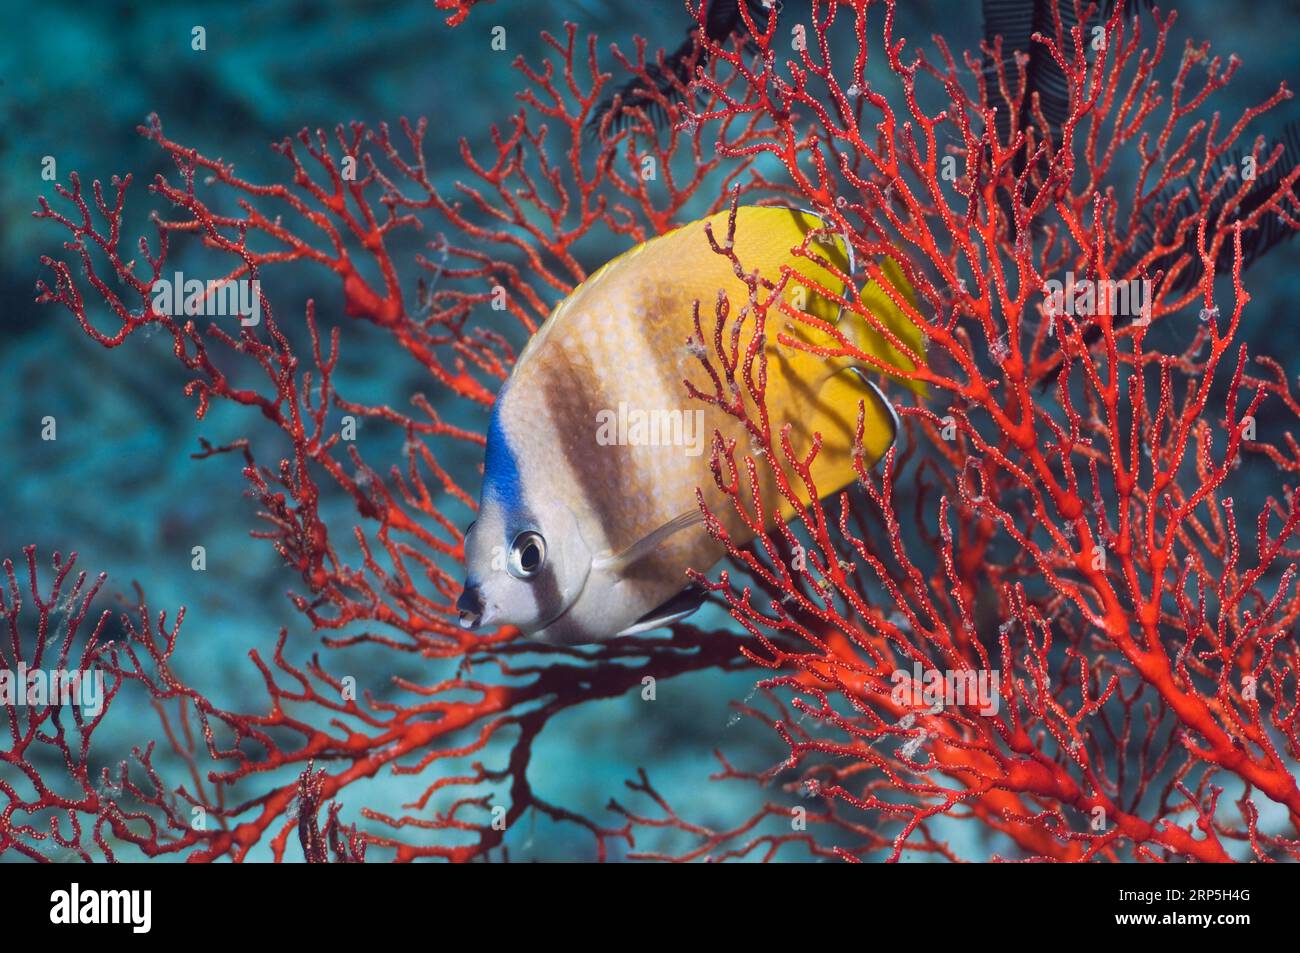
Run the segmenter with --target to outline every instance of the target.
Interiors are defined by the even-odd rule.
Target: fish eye
[[[522,579],[530,578],[538,574],[544,565],[546,554],[546,543],[541,535],[532,531],[525,531],[516,536],[511,546],[507,566],[508,570],[512,576]]]

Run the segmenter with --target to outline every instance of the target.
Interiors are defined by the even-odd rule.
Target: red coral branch
[[[1190,93],[1190,63],[1206,59],[1189,47],[1162,116],[1152,77],[1173,19],[1157,18],[1157,48],[1134,61],[1140,28],[1116,12],[1105,25],[1105,52],[1091,61],[1044,37],[1071,83],[1071,115],[1054,150],[1042,124],[1000,142],[982,73],[971,95],[940,40],[941,68],[920,55],[906,63],[893,33],[894,4],[884,3],[885,56],[902,96],[886,96],[866,81],[868,3],[814,4],[808,46],[782,75],[770,54],[777,26],[758,36],[754,63],[720,46],[710,51],[773,96],[723,104],[722,113],[766,114],[770,138],[718,149],[749,158],[758,150],[780,158],[798,189],[854,244],[867,276],[886,287],[878,256],[899,256],[925,307],[895,297],[929,341],[928,366],[903,376],[926,383],[932,396],[906,409],[907,449],[889,452],[879,476],[859,465],[869,507],[842,493],[834,507],[798,507],[800,497],[818,497],[809,465],[762,413],[766,323],[771,316],[828,330],[778,299],[782,286],[753,282],[744,310],[719,305],[713,333],[696,344],[717,392],[699,396],[748,421],[755,452],[715,445],[714,478],[752,530],[766,523],[757,489],[769,475],[801,517],[748,549],[733,545],[719,519],[709,525],[753,582],[706,581],[766,650],[754,660],[780,672],[760,684],[783,691],[820,738],[775,721],[792,754],[780,771],[854,811],[838,848],[847,858],[874,851],[882,830],[893,829],[889,857],[935,849],[930,827],[939,818],[968,817],[1005,834],[1027,855],[1058,859],[1185,857],[1210,861],[1240,857],[1235,841],[1259,858],[1297,857],[1296,616],[1300,612],[1291,541],[1300,518],[1289,484],[1259,506],[1253,547],[1241,539],[1229,486],[1251,450],[1290,473],[1296,443],[1247,440],[1270,393],[1297,410],[1275,362],[1257,362],[1273,379],[1252,379],[1239,337],[1248,296],[1241,284],[1242,237],[1262,216],[1222,217],[1209,229],[1207,173],[1258,113],[1290,95],[1284,88],[1216,140],[1217,125],[1185,121],[1237,68],[1206,60],[1204,85]],[[1198,169],[1202,192],[1172,234],[1196,233],[1202,278],[1193,294],[1168,292],[1181,261],[1156,279],[1151,310],[1126,327],[1107,303],[1086,318],[1055,308],[1044,283],[1067,268],[1096,281],[1131,247],[1146,204],[1171,181]],[[924,702],[913,672],[1000,674],[997,715],[966,699]],[[1102,186],[1118,147],[1137,141],[1145,167],[1127,232],[1117,232],[1114,197]],[[1152,319],[1182,314],[1194,296],[1204,304],[1194,342],[1181,356],[1149,349],[1144,335]],[[849,85],[829,68],[830,35],[846,15],[860,45]],[[1293,216],[1298,167],[1281,176],[1262,213]],[[1225,241],[1232,252],[1231,315],[1221,316],[1213,275]],[[938,115],[919,106],[918,82],[928,76],[952,99]],[[1283,830],[1260,831],[1258,797],[1277,802],[1290,817]],[[838,347],[819,352],[882,366],[841,334]],[[850,295],[841,301],[910,354],[883,323]],[[1066,367],[1050,395],[1034,384],[1061,359]],[[966,158],[962,176],[944,177],[943,153]],[[710,850],[749,833],[744,826],[704,840]],[[737,353],[736,321],[752,322],[748,351]],[[1024,80],[1003,77],[1002,98],[1024,97]],[[912,526],[903,522],[904,486],[915,486]],[[1224,790],[1240,795],[1235,820],[1218,802]],[[1172,247],[1156,243],[1125,278]],[[1048,160],[1013,171],[1022,149]],[[783,346],[809,349],[805,335],[782,332]],[[1160,148],[1149,150],[1146,128],[1155,125]],[[764,606],[754,600],[755,585],[774,597]],[[1111,148],[1095,150],[1103,125]],[[811,117],[803,134],[794,111]],[[1083,149],[1072,137],[1090,127]],[[1088,354],[1090,329],[1101,345]]]
[[[219,446],[205,441],[195,458],[239,458],[266,539],[303,581],[292,601],[329,652],[357,649],[449,661],[457,674],[428,683],[397,677],[391,685],[357,693],[342,662],[302,655],[287,631],[250,657],[268,699],[262,713],[226,710],[170,669],[178,632],[133,624],[120,673],[161,703],[182,704],[199,719],[207,782],[244,799],[204,805],[222,823],[157,844],[136,843],[148,853],[189,849],[189,859],[242,858],[264,840],[278,860],[296,828],[313,860],[342,824],[334,807],[322,833],[315,813],[345,788],[385,771],[432,776],[401,818],[362,808],[371,825],[344,840],[350,857],[369,844],[403,861],[423,857],[471,860],[502,844],[505,829],[531,810],[588,829],[602,858],[611,838],[632,843],[630,830],[607,828],[536,796],[526,776],[533,743],[548,721],[565,709],[693,670],[743,666],[737,635],[680,627],[672,639],[630,639],[587,652],[520,644],[512,629],[477,637],[456,624],[463,532],[476,503],[453,474],[455,459],[480,455],[483,431],[449,424],[455,402],[487,406],[515,359],[511,339],[534,330],[557,299],[586,276],[571,247],[588,235],[644,237],[673,226],[686,203],[700,193],[715,203],[742,177],[745,189],[765,189],[761,175],[708,154],[709,131],[661,130],[635,108],[620,127],[587,128],[609,76],[597,67],[595,41],[569,26],[562,39],[546,36],[553,58],[539,66],[515,63],[528,85],[505,130],[491,129],[492,158],[481,162],[462,144],[469,179],[450,200],[432,185],[423,148],[425,121],[368,129],[358,124],[285,140],[275,147],[287,163],[287,184],[260,185],[237,176],[232,165],[169,140],[156,117],[140,130],[173,160],[179,180],[157,177],[149,189],[169,205],[172,218],[154,215],[155,238],[138,242],[141,265],[124,253],[121,223],[131,178],[112,179],[110,200],[98,182],[86,193],[77,177],[56,190],[66,210],[42,200],[37,215],[68,229],[70,260],[45,259],[54,280],[39,287],[40,300],[65,306],[94,341],[115,348],[144,328],[160,328],[170,337],[201,419],[215,400],[247,406],[275,426],[283,441],[278,464],[262,465],[250,439]],[[338,390],[335,372],[348,321],[326,327],[309,299],[302,331],[280,317],[268,292],[277,270],[310,263],[337,277],[345,315],[382,328],[428,377],[437,397],[414,393],[409,412],[352,399]],[[194,237],[220,263],[184,314],[157,307],[159,282],[172,278],[172,248]],[[398,432],[404,440],[401,465],[377,469],[341,431],[340,415]],[[433,215],[447,228],[414,263],[426,275],[409,298],[393,248]],[[259,322],[207,317],[231,285],[255,281]],[[355,529],[326,519],[324,501],[341,493],[358,514]],[[475,764],[469,774],[447,773],[443,766],[503,748],[504,762]],[[635,76],[647,74],[644,43],[635,59],[614,58]],[[86,286],[108,306],[104,318],[82,292]],[[506,799],[486,793],[504,784]],[[674,123],[682,107],[668,103]]]
[[[1161,70],[1175,18],[1107,18],[1096,53],[1081,32],[1036,37],[1067,77],[1069,116],[1054,128],[1030,92],[1023,63],[994,49],[956,59],[943,41],[905,60],[892,3],[814,1],[794,58],[777,51],[793,25],[788,11],[759,28],[741,3],[747,37],[709,40],[701,1],[694,80],[664,92],[663,52],[612,53],[616,70],[645,89],[637,104],[601,110],[613,74],[601,70],[596,42],[569,25],[541,65],[516,60],[525,88],[483,155],[461,143],[467,177],[448,195],[433,186],[423,149],[425,122],[301,133],[275,147],[287,163],[285,183],[262,185],[165,136],[156,118],[141,129],[177,166],[149,188],[172,208],[132,260],[121,244],[129,176],[85,192],[76,176],[36,213],[71,234],[39,299],[63,305],[92,339],[111,349],[146,327],[166,331],[202,418],[214,400],[256,409],[283,444],[203,444],[196,456],[239,460],[266,539],[303,582],[292,600],[326,652],[307,656],[289,631],[250,655],[267,697],[264,711],[228,711],[174,671],[180,621],[152,623],[142,595],[121,644],[105,655],[96,626],[80,663],[153,700],[189,787],[169,786],[152,766],[152,745],[136,751],[140,785],[122,767],[109,796],[92,786],[84,750],[98,721],[75,720],[78,742],[52,709],[12,713],[6,765],[35,795],[0,773],[0,848],[38,857],[43,840],[88,858],[84,829],[97,850],[243,859],[260,844],[282,859],[295,829],[308,859],[477,859],[504,845],[504,831],[530,811],[587,831],[596,849],[659,859],[831,856],[854,860],[968,856],[955,831],[993,832],[998,856],[1063,860],[1300,858],[1295,546],[1300,448],[1289,429],[1300,408],[1282,367],[1242,346],[1244,245],[1272,218],[1294,226],[1299,173],[1254,139],[1255,179],[1232,175],[1226,161],[1258,116],[1291,94],[1284,88],[1228,126],[1198,118],[1240,67],[1189,44],[1168,80]],[[738,546],[716,513],[706,523],[731,556],[718,578],[698,577],[732,613],[735,629],[618,640],[588,651],[529,645],[508,629],[477,638],[455,624],[463,533],[474,505],[456,460],[481,453],[483,412],[512,366],[519,343],[586,274],[581,242],[623,247],[741,199],[809,205],[852,244],[860,271],[839,276],[856,289],[873,280],[925,336],[925,356],[861,301],[799,275],[753,276],[722,235],[714,246],[748,282],[747,301],[703,302],[691,345],[708,385],[689,392],[746,422],[750,446],[713,443],[711,476],[758,541]],[[715,830],[682,817],[642,774],[628,787],[646,809],[610,802],[619,824],[606,825],[538,797],[527,776],[536,739],[561,711],[685,672],[760,666],[766,708],[737,706],[781,736],[791,754],[778,766],[740,769],[720,753],[719,783],[780,783],[758,812]],[[764,368],[774,346],[891,370],[924,392],[902,408],[905,435],[877,470],[859,453],[858,488],[817,505],[813,461],[767,413]],[[432,383],[405,412],[339,392],[339,347],[371,324]],[[24,623],[11,567],[8,652],[69,660],[86,608],[65,635],[50,628],[69,565],[56,561],[54,596],[41,601],[29,552],[36,621]],[[917,366],[900,374],[836,328],[793,307],[782,292],[793,283],[840,301]],[[342,320],[306,301],[302,330],[277,316],[261,286],[287,265],[333,277]],[[197,240],[217,264],[189,314],[155,307],[176,246]],[[395,815],[366,807],[345,827],[336,798],[379,772],[421,775],[420,792]],[[343,651],[450,664],[451,676],[354,690]],[[1081,310],[1047,285],[1069,272],[1086,282],[1151,281],[1146,310],[1128,315],[1107,299]],[[402,435],[402,456],[383,469],[342,433],[339,416]],[[206,318],[230,285],[256,282],[259,324]],[[930,694],[929,674],[998,678],[985,696]],[[52,739],[78,794],[58,793],[32,752]],[[415,256],[413,283],[395,249],[436,220],[428,255]],[[1184,350],[1160,350],[1146,335],[1152,321],[1182,322]],[[759,488],[772,484],[799,516],[773,526]],[[643,831],[674,832],[686,849],[636,852]],[[901,264],[917,300],[901,294],[882,271],[885,254]],[[1274,492],[1239,504],[1246,477],[1271,480]],[[1136,167],[1136,187],[1122,200],[1111,183],[1122,166]],[[355,526],[326,515],[339,497],[356,510]],[[473,3],[439,3],[458,24]],[[878,34],[886,70],[867,70]]]

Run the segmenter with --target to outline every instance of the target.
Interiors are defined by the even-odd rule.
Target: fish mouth
[[[461,628],[473,632],[488,629],[498,618],[498,607],[487,603],[479,582],[472,577],[466,580],[461,594],[455,604],[458,614],[458,622]],[[578,603],[586,588],[588,577],[584,575],[581,586],[570,598],[564,599],[565,605],[553,616],[521,630],[526,638],[542,641],[551,641],[543,633],[566,617]]]
[[[481,589],[478,585],[467,580],[462,593],[455,604],[459,614],[459,623],[462,628],[471,631],[482,628],[490,621],[492,614],[485,605],[485,601]]]

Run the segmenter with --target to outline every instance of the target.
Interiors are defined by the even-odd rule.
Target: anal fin
[[[698,610],[705,600],[706,592],[700,587],[692,585],[687,587],[656,608],[647,613],[630,626],[617,633],[617,636],[631,635],[664,627],[689,616]]]

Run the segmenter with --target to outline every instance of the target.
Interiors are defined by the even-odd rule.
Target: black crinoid
[[[594,136],[603,128],[616,129],[624,127],[633,115],[643,115],[658,128],[668,122],[664,103],[679,103],[685,101],[695,69],[707,63],[707,52],[699,42],[699,24],[692,23],[683,42],[675,49],[658,60],[646,64],[644,76],[637,76],[621,85],[595,108],[587,126],[588,133]],[[747,8],[754,29],[761,32],[768,28],[769,18],[780,10],[780,0],[705,0],[703,31],[709,41],[722,42],[733,36],[742,37],[747,49],[756,50],[749,27],[742,13],[742,7]]]
[[[1220,156],[1205,173],[1168,186],[1144,207],[1110,272],[1117,277],[1130,276],[1146,258],[1141,271],[1160,282],[1158,293],[1184,294],[1202,279],[1204,270],[1197,248],[1198,232],[1188,224],[1205,220],[1207,234],[1217,234],[1237,220],[1252,223],[1242,233],[1243,269],[1296,233],[1282,216],[1270,213],[1253,220],[1260,208],[1268,204],[1300,161],[1300,127],[1292,123],[1253,156],[1262,170],[1246,190],[1240,187],[1239,176],[1246,175],[1245,151],[1238,149]],[[1062,127],[1070,113],[1069,88],[1064,72],[1046,44],[1033,37],[1056,37],[1058,15],[1065,60],[1075,56],[1073,28],[1082,24],[1085,43],[1091,28],[1109,18],[1119,4],[1126,18],[1151,8],[1153,0],[1104,0],[1091,22],[1080,24],[1073,0],[982,0],[986,85],[997,109],[995,123],[1000,142],[1008,143],[1014,130],[1033,128],[1045,149],[1033,169],[1028,145],[1016,158],[1015,175],[1039,182],[1045,178],[1050,154],[1061,145]],[[1001,99],[999,71],[1013,89],[1023,67],[1026,96],[1017,104]],[[1010,238],[1014,239],[1013,196],[1005,190],[999,194]],[[1235,250],[1228,242],[1219,251],[1215,270],[1228,270]],[[1101,338],[1102,330],[1095,325],[1084,328],[1083,341],[1089,348]],[[1055,379],[1061,368],[1058,364],[1041,382],[1045,387]],[[1120,327],[1132,318],[1116,315],[1114,327]],[[1300,207],[1293,184],[1290,208]],[[1269,164],[1277,146],[1282,148],[1280,156]]]

